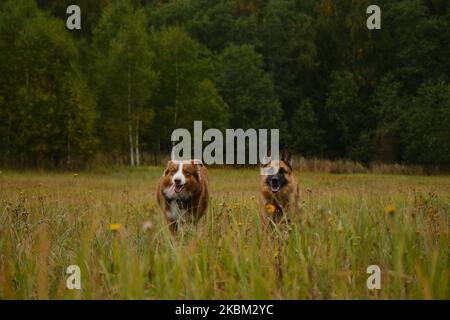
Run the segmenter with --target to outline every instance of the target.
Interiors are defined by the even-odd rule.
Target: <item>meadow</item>
[[[120,169],[103,172],[56,173],[31,171],[27,172],[0,172],[0,299],[449,299],[449,238],[450,178],[446,176],[419,176],[384,174],[336,174],[312,172],[296,172],[301,192],[301,207],[288,226],[275,227],[270,234],[263,233],[258,216],[258,169],[210,169],[211,200],[209,213],[195,226],[183,226],[175,239],[168,230],[163,215],[156,206],[155,195],[157,182],[163,167],[143,167],[138,169]],[[77,264],[81,269],[81,290],[67,290],[66,285],[66,267]],[[381,290],[367,290],[367,267],[374,264],[381,268]]]

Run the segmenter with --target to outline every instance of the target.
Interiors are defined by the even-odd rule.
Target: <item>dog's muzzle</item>
[[[279,191],[280,189],[280,179],[276,176],[274,176],[270,178],[270,183],[271,191],[275,193]]]
[[[177,193],[181,193],[179,192],[183,191],[185,185],[181,183],[181,180],[179,179],[175,179],[174,182],[175,188],[175,192]]]

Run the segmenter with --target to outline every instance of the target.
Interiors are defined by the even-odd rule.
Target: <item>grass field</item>
[[[450,177],[403,176],[366,174],[340,175],[313,173],[296,173],[301,189],[302,208],[288,227],[281,227],[269,235],[262,233],[258,217],[258,170],[210,169],[211,198],[209,214],[195,227],[185,226],[175,239],[170,235],[155,201],[156,184],[163,168],[144,168],[136,170],[123,169],[106,173],[75,173],[4,172],[0,174],[0,298],[35,299],[119,299],[266,299],[449,299],[449,237]],[[381,268],[381,290],[369,291],[366,286],[366,268],[373,263]],[[66,267],[74,264],[81,267],[81,290],[67,290],[66,285]]]

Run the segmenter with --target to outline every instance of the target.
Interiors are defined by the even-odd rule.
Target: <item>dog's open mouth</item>
[[[170,187],[167,194],[170,198],[171,197],[176,193],[179,193],[183,191],[185,186],[184,184],[175,184],[175,183],[170,186]]]
[[[271,190],[273,193],[277,193],[280,189],[280,186],[278,185],[271,185]]]
[[[183,191],[185,186],[184,184],[175,184],[175,188],[174,189],[176,193],[179,193]]]

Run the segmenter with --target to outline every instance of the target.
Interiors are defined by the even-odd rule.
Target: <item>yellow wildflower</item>
[[[396,207],[394,205],[390,204],[386,206],[385,209],[385,213],[390,215],[394,215],[396,211]]]
[[[267,213],[273,215],[275,213],[276,209],[276,207],[272,204],[268,203],[268,205],[267,203],[265,207],[267,212]]]
[[[337,227],[337,231],[340,233],[344,232],[343,231],[343,228],[342,223],[340,220]]]
[[[114,232],[120,230],[122,226],[121,224],[117,223],[112,223],[109,225],[109,229]]]

